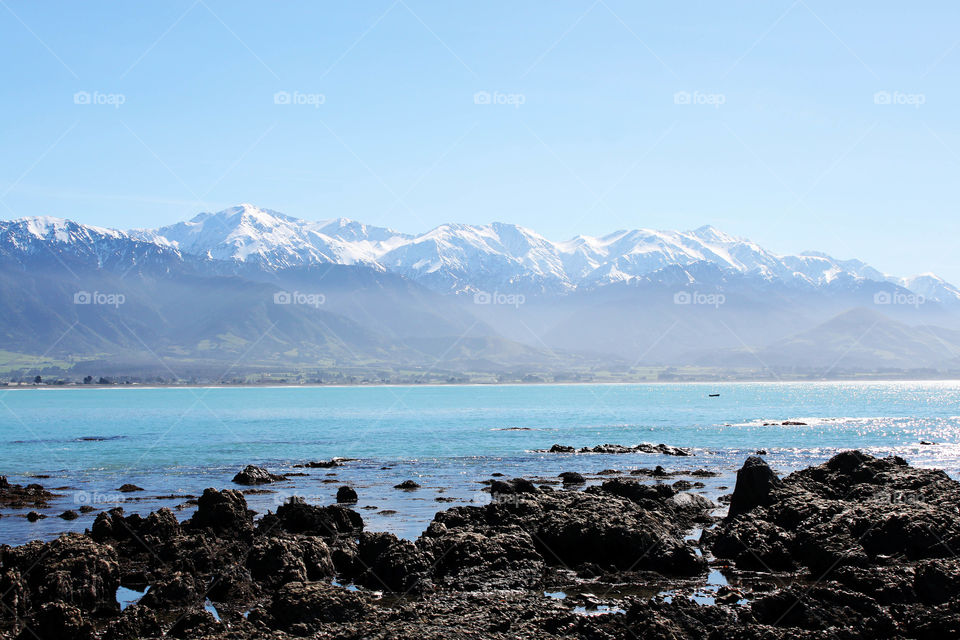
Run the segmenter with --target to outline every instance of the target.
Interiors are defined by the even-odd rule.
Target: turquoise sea
[[[275,472],[307,472],[267,488],[276,492],[247,496],[252,508],[262,513],[293,493],[319,504],[331,504],[338,485],[351,484],[361,496],[358,506],[370,528],[415,538],[439,508],[490,500],[480,490],[492,473],[552,478],[562,471],[626,470],[661,465],[668,469],[708,469],[722,472],[703,490],[713,498],[732,489],[733,474],[747,456],[762,448],[772,466],[783,473],[817,463],[841,449],[856,448],[879,455],[898,454],[913,464],[943,468],[956,478],[960,470],[960,382],[707,383],[701,384],[185,388],[9,389],[0,391],[0,474],[17,483],[39,482],[59,494],[43,521],[28,523],[23,510],[0,509],[0,543],[17,544],[91,526],[95,512],[69,522],[53,516],[86,503],[100,510],[121,504],[128,513],[181,505],[178,515],[188,518],[191,508],[183,503],[206,487],[231,488],[231,477],[246,464],[259,464]],[[532,453],[558,443],[580,447],[606,443],[633,445],[644,441],[693,448],[695,457],[681,458],[657,455],[577,455]],[[356,458],[337,469],[293,469],[294,464],[334,457]],[[419,491],[401,492],[391,487],[406,478],[424,485]],[[145,491],[121,495],[115,490],[126,482],[143,487]],[[806,424],[782,426],[784,420]]]

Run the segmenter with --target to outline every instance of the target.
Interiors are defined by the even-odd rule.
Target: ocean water
[[[232,488],[231,477],[246,464],[259,464],[275,472],[307,473],[264,488],[274,492],[247,496],[251,507],[262,514],[293,494],[317,504],[333,504],[337,486],[349,483],[361,496],[357,506],[371,530],[386,530],[415,539],[438,509],[490,501],[479,483],[496,473],[553,479],[562,471],[589,473],[661,465],[670,470],[710,469],[722,474],[702,490],[711,498],[732,490],[733,474],[746,456],[764,448],[768,462],[781,474],[820,462],[841,450],[855,448],[878,455],[899,454],[915,465],[942,468],[956,478],[960,470],[960,382],[812,383],[753,383],[364,387],[16,389],[0,390],[0,474],[17,483],[39,482],[57,494],[44,520],[28,523],[25,509],[0,508],[0,543],[15,544],[90,527],[96,512],[68,522],[54,516],[87,503],[99,510],[121,505],[128,512],[147,512],[166,505],[186,519],[192,510],[187,501],[207,487]],[[580,447],[606,443],[633,445],[644,441],[693,448],[695,456],[684,458],[648,454],[580,455],[534,453],[557,443]],[[334,457],[356,458],[336,469],[293,469],[294,464]],[[423,485],[413,492],[396,491],[392,486],[409,478]],[[145,488],[142,492],[119,494],[117,488],[127,482]],[[805,426],[782,426],[783,421],[805,422]]]

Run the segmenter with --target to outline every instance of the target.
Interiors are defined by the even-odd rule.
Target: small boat
[[[718,393],[714,393],[712,394],[708,394],[708,397],[718,397],[721,395]]]

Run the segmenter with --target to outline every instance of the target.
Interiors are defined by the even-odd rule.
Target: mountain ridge
[[[89,239],[93,231],[118,242],[124,238],[203,259],[250,264],[269,271],[321,264],[361,265],[399,274],[442,293],[469,294],[481,291],[505,290],[536,294],[561,294],[613,284],[637,282],[671,265],[687,267],[703,262],[731,272],[754,276],[795,289],[819,289],[845,282],[867,281],[892,284],[930,301],[960,307],[960,288],[929,272],[907,277],[885,274],[857,259],[840,260],[818,251],[779,255],[751,241],[706,225],[690,231],[623,229],[601,236],[579,235],[564,241],[552,241],[530,228],[498,221],[484,225],[446,223],[419,234],[408,234],[342,217],[310,221],[243,203],[218,212],[201,212],[190,220],[154,229],[119,231],[46,216],[0,222],[0,249],[11,228],[19,225],[36,239],[66,243],[72,238]]]

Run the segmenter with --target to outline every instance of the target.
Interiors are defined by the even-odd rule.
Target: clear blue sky
[[[0,218],[47,214],[118,228],[160,226],[244,201],[311,219],[345,216],[416,233],[447,221],[520,223],[555,239],[632,227],[689,229],[708,223],[785,253],[817,248],[841,257],[859,257],[892,274],[933,271],[960,283],[957,182],[960,165],[960,30],[960,5],[954,2],[857,2],[797,1],[642,3],[623,0],[515,2],[425,2],[421,0],[330,2],[171,1],[153,3],[0,1],[0,47],[3,57],[0,174]],[[305,104],[275,104],[277,91]],[[490,92],[493,104],[475,104],[480,91]],[[77,91],[102,104],[75,104]],[[889,92],[890,104],[877,104],[877,91]]]

